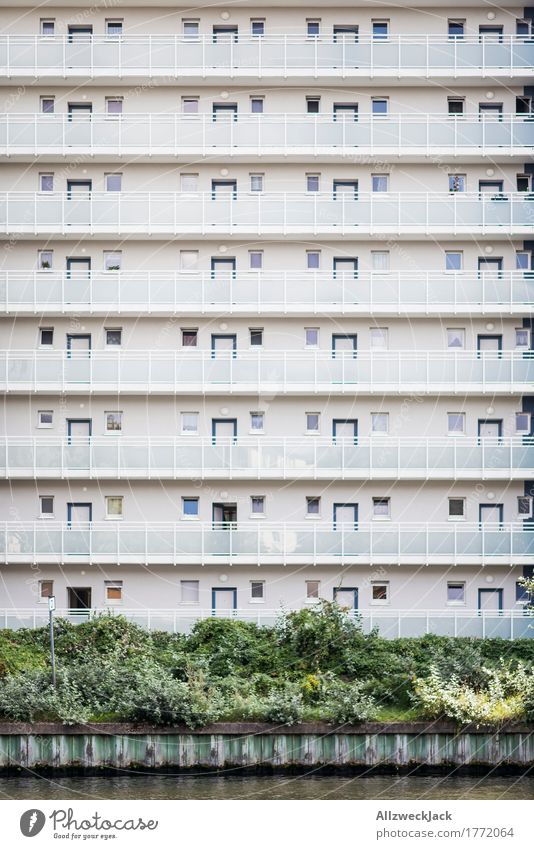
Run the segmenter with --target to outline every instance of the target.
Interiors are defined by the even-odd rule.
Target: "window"
[[[117,329],[110,328],[105,329],[105,342],[107,346],[122,346],[122,329],[116,328]]]
[[[199,604],[199,580],[181,580],[180,585],[181,595],[180,599],[182,604]]]
[[[262,114],[264,111],[264,101],[263,97],[250,97],[250,109],[251,113],[256,114]]]
[[[388,328],[370,328],[370,345],[371,349],[380,350],[386,350],[388,347]]]
[[[181,101],[182,109],[182,113],[186,115],[197,115],[199,112],[199,97],[182,97]]]
[[[309,192],[318,192],[320,188],[320,174],[306,174],[306,190]]]
[[[316,580],[305,580],[306,588],[306,601],[314,601],[319,599],[320,587],[320,581]]]
[[[263,251],[249,251],[249,266],[250,270],[255,270],[260,271],[263,267]]]
[[[104,270],[107,272],[120,271],[122,263],[122,251],[104,251]]]
[[[320,429],[320,413],[310,412],[312,413],[306,413],[306,433],[318,433]]]
[[[378,21],[374,20],[376,21],[372,21],[372,30],[373,40],[386,40],[388,36],[389,25],[389,21]]]
[[[41,347],[53,346],[54,328],[40,328],[39,333],[39,343]]]
[[[116,604],[122,602],[123,598],[123,580],[111,580],[109,581],[104,581],[105,595],[105,602],[107,603]]]
[[[465,498],[448,498],[448,513],[449,519],[455,520],[459,520],[465,517]]]
[[[465,329],[461,328],[447,328],[447,347],[450,349],[465,349]]]
[[[197,271],[199,262],[199,251],[184,250],[180,250],[180,271]]]
[[[465,605],[465,582],[453,582],[449,581],[447,584],[447,604],[452,605]]]
[[[384,116],[388,114],[389,102],[387,98],[372,98],[371,103],[371,110],[373,116]]]
[[[524,37],[529,37],[531,34],[531,23],[529,20],[521,19],[516,19],[516,32],[517,36]]]
[[[123,496],[106,496],[106,518],[111,518],[115,519],[122,518],[123,514]]]
[[[465,413],[457,412],[453,412],[451,413],[447,413],[447,421],[448,433],[449,435],[460,434],[465,434]]]
[[[319,114],[320,110],[320,97],[307,97],[306,100],[307,114]]]
[[[530,330],[527,328],[516,328],[515,333],[515,344],[516,348],[529,349],[530,347]]]
[[[373,271],[378,272],[388,272],[390,267],[390,255],[389,251],[371,251],[371,267]]]
[[[251,411],[250,414],[250,430],[256,433],[264,431],[264,412]]]
[[[118,116],[122,114],[123,110],[123,97],[106,97],[105,103],[106,105],[106,114],[109,116]]]
[[[122,431],[122,411],[106,411],[104,415],[105,415],[105,426],[106,432],[118,432]]]
[[[308,19],[306,22],[306,31],[308,37],[318,37],[320,34],[320,20],[316,19]]]
[[[250,601],[253,603],[260,603],[264,601],[265,595],[265,580],[251,580],[250,583]]]
[[[53,580],[39,580],[39,601],[48,603],[48,599],[54,597],[54,584]]]
[[[517,501],[517,511],[518,515],[521,519],[528,518],[532,517],[532,498],[529,496],[518,496]]]
[[[464,20],[453,19],[448,21],[448,31],[449,39],[462,39],[464,35],[465,24]]]
[[[265,514],[265,496],[251,496],[251,514],[253,517],[264,516]]]
[[[530,270],[530,253],[525,251],[516,251],[516,270]]]
[[[388,433],[389,429],[389,413],[380,413],[371,413],[371,431],[374,433]]]
[[[264,187],[264,175],[260,173],[250,174],[250,192],[262,192]]]
[[[39,176],[39,190],[42,192],[54,192],[54,173],[40,173]]]
[[[310,270],[316,270],[320,268],[320,252],[316,251],[307,251],[307,268]]]
[[[515,414],[515,432],[517,433],[530,434],[531,426],[531,418],[529,413],[520,412]]]
[[[182,20],[182,31],[184,40],[197,40],[199,35],[199,20]]]
[[[462,270],[463,264],[463,256],[462,252],[452,251],[445,251],[445,267],[447,271],[458,271]]]
[[[389,603],[389,582],[379,581],[371,581],[371,603],[375,605],[384,605]]]
[[[519,174],[516,179],[517,192],[531,192],[531,179],[529,175]]]
[[[180,176],[180,188],[181,192],[186,193],[198,193],[199,175],[197,174],[189,173],[185,174],[183,172]]]
[[[372,501],[373,513],[373,519],[378,520],[385,520],[391,518],[390,507],[390,497],[373,497]]]
[[[40,518],[54,518],[54,496],[39,496],[40,508]]]
[[[462,174],[448,174],[448,184],[450,192],[466,192],[466,175]]]
[[[306,347],[318,347],[319,343],[319,328],[315,327],[311,327],[309,328],[305,328],[305,343]]]
[[[249,328],[250,338],[250,347],[259,347],[263,345],[263,329],[259,328]]]
[[[318,517],[320,514],[320,497],[306,497],[306,512],[307,516],[314,517]]]
[[[262,37],[265,33],[265,21],[262,19],[255,19],[257,20],[252,19],[250,23],[251,23],[251,35],[257,37]]]
[[[122,188],[122,174],[117,173],[104,174],[105,180],[105,191],[110,192],[121,192]]]
[[[522,581],[517,581],[515,585],[515,597],[516,603],[531,603],[531,595],[526,587]]]
[[[106,32],[106,36],[113,38],[118,38],[122,35],[123,31],[123,24],[122,20],[107,20],[105,24]]]
[[[40,99],[40,110],[42,114],[53,114],[55,110],[55,98],[52,96],[42,96]]]
[[[38,266],[39,270],[48,270],[52,269],[53,265],[53,250],[43,250],[38,252]]]
[[[38,428],[49,428],[53,427],[53,410],[38,410]]]
[[[199,515],[199,497],[182,497],[182,514],[183,518],[190,519],[198,519]]]
[[[388,192],[389,175],[385,174],[372,174],[372,191],[376,193],[383,193]]]
[[[182,329],[182,346],[188,348],[193,347],[197,347],[198,341],[198,331],[195,329]]]
[[[54,36],[55,32],[55,19],[41,19],[40,24],[40,34],[43,36]]]
[[[463,98],[448,98],[448,114],[452,116],[459,116],[464,114],[464,110],[465,102]]]
[[[199,412],[181,412],[181,433],[184,435],[198,435]]]

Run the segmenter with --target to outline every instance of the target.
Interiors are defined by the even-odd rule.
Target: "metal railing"
[[[134,113],[117,115],[97,114],[31,114],[10,112],[0,114],[0,151],[5,155],[25,154],[31,156],[52,154],[63,157],[75,153],[150,156],[156,154],[174,157],[191,155],[214,156],[218,154],[238,159],[240,155],[291,155],[306,158],[320,154],[331,156],[386,154],[398,156],[418,154],[425,155],[444,153],[465,156],[527,156],[534,146],[534,121],[531,115],[499,114],[497,118],[481,116],[401,113],[383,116],[349,114],[313,115],[294,113],[234,114],[221,118],[220,114]]]
[[[404,34],[377,39],[370,35],[355,37],[328,36],[310,37],[299,34],[230,37],[203,35],[194,38],[173,34],[105,36],[57,35],[53,36],[5,34],[0,37],[0,73],[7,77],[48,75],[66,78],[74,76],[95,77],[167,76],[173,78],[186,75],[221,78],[314,76],[357,77],[424,77],[532,76],[534,72],[534,43],[532,39],[514,35],[467,35],[462,38],[451,38],[446,35]]]
[[[164,437],[129,437],[111,434],[103,437],[47,436],[10,436],[0,438],[0,473],[8,478],[29,477],[147,478],[196,479],[222,478],[233,479],[316,479],[332,477],[338,479],[382,479],[386,478],[413,479],[522,479],[534,477],[534,438],[486,437],[475,439],[464,436],[443,438],[407,437],[284,437],[248,436],[236,438]]]
[[[530,391],[534,377],[534,357],[530,351],[433,351],[387,350],[378,351],[276,350],[213,351],[192,349],[168,350],[117,350],[70,351],[18,350],[0,351],[0,391],[36,392],[40,391],[166,393],[180,392],[220,394],[229,391],[247,394],[268,391],[296,394],[325,392],[337,394],[360,392],[459,391],[480,394]]]
[[[289,565],[316,563],[415,564],[534,564],[534,524],[514,523],[478,523],[448,522],[444,523],[384,522],[331,523],[318,520],[295,523],[280,523],[250,520],[244,523],[164,522],[139,523],[112,521],[85,523],[62,523],[47,519],[36,522],[8,522],[0,525],[0,559],[6,563],[64,563],[68,562],[117,563],[223,564],[232,562]]]
[[[534,307],[534,271],[454,271],[422,270],[374,272],[366,271],[238,271],[225,273],[163,270],[107,271],[0,270],[0,311],[47,312],[159,313],[200,314],[220,313],[339,314],[352,315],[374,313],[394,314],[487,313],[530,314]]]
[[[377,628],[381,635],[388,638],[417,637],[432,634],[440,636],[487,638],[496,637],[511,639],[534,638],[534,613],[523,606],[500,611],[463,609],[390,609],[383,606],[367,609],[347,610],[346,614],[360,625],[366,634]],[[195,605],[183,605],[176,608],[124,608],[120,605],[83,609],[56,608],[55,616],[79,624],[104,616],[120,615],[129,621],[150,631],[164,631],[176,633],[189,633],[197,621],[215,617],[250,622],[260,627],[272,627],[279,622],[283,614],[294,608],[272,609],[256,604],[252,607],[220,611]],[[44,606],[40,608],[0,608],[0,628],[11,629],[44,627],[48,625],[48,608]]]
[[[500,236],[531,234],[534,223],[534,193],[512,192],[491,194],[466,192],[417,193],[345,192],[334,190],[330,192],[240,192],[236,193],[132,192],[89,192],[85,194],[53,192],[0,192],[0,233],[13,234],[122,234],[157,235],[198,234],[283,235],[295,233],[364,236],[388,233],[412,235],[473,233]]]

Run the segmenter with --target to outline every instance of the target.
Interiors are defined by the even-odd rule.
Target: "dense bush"
[[[375,718],[377,711],[377,707],[375,699],[364,691],[363,685],[359,682],[345,682],[338,679],[331,682],[327,688],[321,706],[322,715],[324,719],[337,725],[348,724],[353,724]]]

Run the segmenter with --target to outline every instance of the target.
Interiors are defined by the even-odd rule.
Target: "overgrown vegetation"
[[[0,718],[17,721],[60,720],[66,723],[113,720],[199,727],[218,720],[257,720],[289,726],[304,720],[323,720],[337,726],[375,719],[450,719],[457,722],[496,723],[518,720],[534,721],[534,640],[469,639],[428,636],[418,639],[385,640],[376,633],[364,634],[358,624],[335,604],[324,602],[313,608],[283,615],[275,627],[268,628],[232,619],[207,619],[196,623],[189,635],[145,631],[120,617],[103,616],[76,626],[65,620],[56,620],[57,686],[51,687],[47,628],[0,632]]]

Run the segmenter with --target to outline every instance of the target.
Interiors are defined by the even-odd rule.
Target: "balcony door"
[[[89,610],[91,608],[92,600],[92,592],[91,588],[85,587],[67,587],[67,600],[69,611],[76,612]]]
[[[227,121],[232,122],[237,121],[238,109],[237,103],[212,103],[212,118],[213,122]]]
[[[354,587],[335,587],[333,591],[333,599],[339,606],[349,611],[358,609],[358,588]]]
[[[212,180],[212,187],[211,191],[213,200],[218,199],[229,199],[227,198],[236,199],[237,197],[237,180]]]
[[[69,469],[87,470],[90,466],[90,449],[92,429],[92,419],[67,419],[67,442],[68,448],[65,453],[65,464]]]
[[[91,222],[91,204],[92,180],[67,180],[67,202],[65,205],[65,222],[67,226],[89,226]]]
[[[358,524],[358,503],[334,503],[333,508],[333,529],[336,530],[340,529],[345,531],[350,530],[357,530]]]
[[[357,25],[333,25],[333,39],[334,43],[339,42],[339,41],[353,43],[358,42],[359,28]]]
[[[339,439],[348,443],[357,444],[358,436],[358,419],[333,419],[333,441],[335,445]]]
[[[229,529],[235,528],[237,521],[237,503],[213,503],[212,508],[212,521],[214,529],[231,530]]]
[[[497,526],[501,527],[503,520],[503,504],[479,504],[479,522],[481,527],[485,525],[492,525],[492,530]]]
[[[503,108],[502,104],[495,104],[479,103],[479,119],[485,121],[502,121],[503,112]]]
[[[228,444],[235,444],[237,440],[237,419],[212,419],[212,444],[216,444],[222,442]]]
[[[67,519],[69,527],[72,526],[86,525],[92,522],[92,503],[80,502],[69,502],[67,505]]]
[[[499,439],[502,437],[502,420],[494,420],[478,419],[478,435],[480,438]]]
[[[503,590],[496,588],[480,588],[478,591],[478,612],[501,613],[503,609]]]
[[[212,334],[211,341],[211,349],[212,359],[219,357],[227,359],[236,357],[237,339],[236,334]]]
[[[91,258],[86,258],[68,257],[66,260],[67,279],[76,279],[78,280],[83,279],[87,280],[90,276],[91,266]]]
[[[232,257],[233,258],[211,258],[211,279],[235,279],[236,273],[236,258]]]
[[[67,334],[67,351],[86,352],[88,356],[91,349],[91,335],[87,334]]]
[[[333,180],[333,199],[345,200],[358,200],[358,180]]]
[[[68,442],[70,443],[72,437],[78,441],[85,441],[90,439],[92,432],[92,419],[67,419],[67,430]]]
[[[92,112],[92,104],[88,103],[68,103],[68,122],[79,121],[89,122]]]
[[[79,42],[88,42],[92,36],[93,30],[92,26],[88,25],[68,25],[68,43]]]
[[[502,346],[502,335],[483,335],[479,334],[477,337],[477,350],[480,355],[481,351],[487,355],[493,353],[497,359],[501,356]]]
[[[237,588],[233,587],[214,587],[212,590],[212,614],[214,615],[227,616],[237,609]]]
[[[333,275],[335,280],[338,275],[343,279],[351,278],[356,279],[358,275],[358,257],[333,257]]]
[[[357,334],[332,334],[332,357],[334,358],[340,354],[345,355],[352,354],[352,358],[356,358],[357,352]]]
[[[238,25],[213,25],[213,43],[217,43],[224,42],[222,43],[238,42]]]
[[[353,123],[358,121],[358,103],[334,103],[333,108],[333,118],[334,122],[339,121],[344,121]]]
[[[502,272],[503,258],[490,258],[480,257],[478,260],[478,271],[484,275],[484,279],[492,280],[502,278]]]

